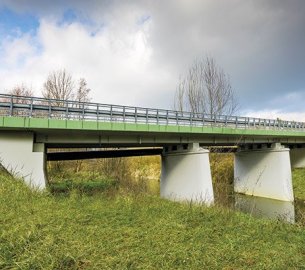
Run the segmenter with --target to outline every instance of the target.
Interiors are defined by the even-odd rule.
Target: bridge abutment
[[[27,132],[16,132],[12,133],[0,132],[0,161],[3,167],[9,172],[16,176],[24,178],[25,182],[30,186],[36,188],[42,189],[46,187],[46,170],[45,145],[42,143],[34,143],[34,137],[33,133]]]
[[[169,149],[165,150],[162,156],[162,166],[160,190],[161,197],[178,201],[190,201],[203,202],[207,204],[211,204],[214,202],[214,198],[211,175],[209,157],[209,151],[204,149],[200,148],[198,143],[181,146],[169,147]]]
[[[293,201],[294,199],[292,185],[291,167],[290,160],[289,149],[285,148],[281,145],[276,143],[269,148],[241,150],[235,154],[234,175],[234,191],[238,193],[286,201]]]
[[[305,168],[305,148],[292,148],[291,150],[290,148],[290,153],[291,167],[294,168]]]

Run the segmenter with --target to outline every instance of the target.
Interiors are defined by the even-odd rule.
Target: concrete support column
[[[275,144],[270,148],[251,150],[243,150],[235,154],[234,177],[234,188],[235,192],[250,195],[286,201],[293,201],[294,199],[292,185],[291,167],[290,162],[289,149],[284,147],[279,144]]]
[[[206,204],[210,204],[214,202],[214,198],[209,159],[209,151],[199,147],[199,144],[188,144],[190,145],[172,147],[162,155],[162,168],[160,189],[161,197],[173,200],[182,201],[188,201],[205,202]]]
[[[11,173],[16,176],[24,178],[25,182],[29,185],[33,187],[41,189],[45,188],[46,184],[46,168],[45,147],[43,143],[38,144],[34,143],[34,137],[33,133],[21,132],[16,132],[12,133],[0,132],[0,161],[3,167]]]
[[[290,153],[291,167],[294,168],[304,168],[305,166],[305,148],[292,148],[291,150],[290,148]]]

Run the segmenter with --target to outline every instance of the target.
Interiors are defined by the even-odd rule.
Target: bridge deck
[[[136,107],[67,101],[30,97],[20,97],[0,94],[0,130],[5,131],[31,131],[35,133],[37,141],[52,144],[94,144],[99,145],[103,144],[160,145],[178,143],[187,143],[196,141],[202,144],[224,144],[253,143],[265,143],[280,142],[288,144],[298,144],[305,143],[305,123],[300,122],[233,116],[219,115],[215,116],[195,113]]]

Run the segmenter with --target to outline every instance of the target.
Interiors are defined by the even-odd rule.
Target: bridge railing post
[[[113,107],[114,106],[110,105],[110,121],[112,121]]]
[[[65,105],[66,109],[66,114],[65,118],[68,119],[69,118],[68,105],[68,101],[65,102],[66,107]]]
[[[10,103],[10,116],[13,116],[13,97],[11,94]]]
[[[82,120],[86,119],[85,118],[85,104],[86,103],[82,102]]]
[[[29,117],[31,118],[33,113],[33,98],[29,99],[31,100],[30,105],[30,113]]]
[[[135,123],[137,123],[137,107],[133,108],[135,109]]]
[[[49,98],[48,103],[48,119],[52,118],[51,117],[51,102]]]

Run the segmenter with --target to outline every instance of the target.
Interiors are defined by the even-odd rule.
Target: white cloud
[[[1,3],[16,11],[32,13],[40,19],[40,25],[36,36],[23,35],[0,44],[6,48],[1,54],[0,76],[6,79],[0,81],[0,88],[8,89],[18,83],[24,82],[32,84],[38,94],[43,82],[49,71],[60,68],[66,68],[76,78],[85,77],[92,90],[92,95],[96,101],[103,102],[170,108],[179,75],[184,72],[196,57],[203,56],[207,53],[213,55],[218,63],[231,76],[231,80],[241,103],[241,108],[262,111],[266,108],[275,112],[302,110],[302,98],[296,98],[292,93],[298,93],[298,97],[304,97],[304,87],[305,53],[304,18],[305,4],[303,0],[280,1],[246,0],[217,1],[211,0],[176,0],[162,1],[158,0],[138,1],[83,1],[79,0],[55,1],[50,2],[34,0],[24,1],[3,0]],[[67,25],[62,15],[70,8],[77,16],[73,23]]]
[[[142,106],[164,106],[166,103],[158,102],[164,94],[161,90],[174,88],[170,86],[173,81],[167,71],[154,65],[152,57],[153,51],[147,41],[147,37],[149,29],[149,21],[141,26],[135,24],[133,20],[127,19],[130,21],[127,32],[115,29],[110,26],[97,32],[93,36],[87,27],[77,23],[58,25],[55,21],[41,20],[36,38],[25,35],[7,42],[3,45],[5,49],[6,64],[0,70],[4,74],[6,79],[0,82],[0,87],[8,89],[19,83],[25,83],[33,86],[35,94],[39,95],[44,80],[49,72],[57,69],[66,68],[76,78],[84,77],[88,80],[88,85],[92,90],[92,96],[97,102],[126,104]],[[38,41],[42,49],[35,53],[34,39]],[[21,65],[20,61],[21,56],[24,61]]]
[[[2,54],[1,52],[2,60],[2,66],[4,66],[9,69],[11,68],[15,68],[23,64],[26,58],[35,54],[35,48],[30,44],[31,42],[31,36],[27,34],[26,34],[19,38],[13,38],[15,39],[10,38],[4,39],[2,42]]]

